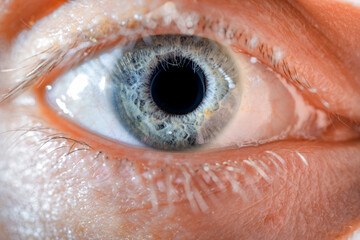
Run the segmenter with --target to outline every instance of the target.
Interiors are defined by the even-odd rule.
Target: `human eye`
[[[252,145],[292,137],[313,139],[321,135],[330,123],[325,113],[310,107],[292,85],[287,83],[273,71],[269,70],[254,57],[239,53],[233,58],[227,49],[212,40],[198,37],[178,34],[179,35],[166,35],[146,36],[146,43],[142,38],[131,44],[131,49],[123,51],[120,45],[101,55],[91,59],[68,72],[46,86],[47,90],[43,97],[55,109],[55,114],[60,113],[87,129],[125,144],[154,147],[160,150],[186,150],[197,146],[210,145],[214,148]],[[278,111],[279,117],[265,117],[276,115]]]
[[[16,186],[15,178],[28,188],[21,187],[5,203],[12,204],[16,196],[34,196],[16,206],[23,208],[23,214],[14,214],[15,220],[32,226],[27,215],[31,214],[48,229],[42,233],[25,232],[23,236],[59,236],[63,238],[158,238],[255,238],[261,238],[271,229],[271,236],[304,236],[308,238],[330,236],[329,229],[335,229],[336,235],[357,216],[360,210],[352,205],[352,213],[327,212],[334,204],[345,205],[358,200],[356,187],[359,180],[355,175],[358,164],[358,112],[356,88],[351,87],[351,67],[346,75],[341,68],[336,66],[339,60],[326,50],[329,46],[314,36],[314,29],[307,29],[303,37],[312,41],[307,42],[273,35],[284,33],[290,25],[275,17],[277,24],[269,28],[261,27],[265,18],[259,17],[254,18],[251,11],[269,16],[276,10],[292,9],[289,3],[253,4],[249,1],[240,4],[232,3],[241,14],[235,14],[232,8],[215,1],[194,3],[152,1],[151,7],[142,4],[108,1],[83,3],[74,1],[66,4],[19,37],[10,53],[14,56],[7,69],[15,69],[14,64],[21,66],[15,74],[4,69],[3,73],[26,81],[14,84],[16,92],[32,81],[33,90],[9,100],[1,107],[7,118],[2,127],[7,137],[1,138],[4,157],[10,159],[21,154],[21,159],[12,164],[2,161],[1,168],[5,174],[1,182]],[[201,108],[200,104],[219,104],[231,98],[217,97],[218,92],[225,88],[225,95],[233,97],[231,113],[219,123],[210,118],[209,122],[216,131],[206,144],[182,144],[180,148],[159,137],[154,140],[142,140],[150,134],[137,133],[139,126],[130,126],[122,116],[129,108],[115,111],[108,94],[121,98],[116,104],[124,101],[123,91],[117,89],[124,76],[115,81],[108,77],[127,53],[127,61],[143,50],[150,56],[156,47],[162,51],[173,47],[179,55],[188,50],[187,61],[192,57],[191,67],[205,63],[193,58],[203,56],[202,46],[218,57],[226,60],[210,66],[216,59],[204,66],[219,73],[217,78],[208,72],[200,73],[216,80],[202,83],[214,93],[208,103],[205,98],[187,113]],[[332,218],[330,225],[323,218],[315,222],[321,231],[312,230],[306,219],[322,214]],[[308,231],[290,229],[297,218]],[[307,53],[315,50],[327,60],[325,64]],[[139,122],[153,124],[147,107],[143,114],[149,118]],[[330,197],[344,186],[351,190],[343,191],[334,200]],[[300,19],[292,15],[292,23],[301,29]],[[175,66],[176,54],[163,69]],[[131,69],[135,63],[122,64],[122,70]],[[322,186],[313,185],[313,181],[322,181]],[[232,88],[230,82],[241,87]],[[30,147],[34,154],[26,154]],[[6,220],[6,211],[0,210]],[[10,194],[5,186],[3,193]],[[231,81],[225,80],[226,76],[231,76]],[[345,91],[348,96],[338,96]],[[139,67],[147,68],[148,62]],[[171,112],[173,108],[160,110]],[[160,225],[169,228],[159,230]],[[290,217],[293,210],[297,216]],[[64,24],[57,23],[60,17]],[[175,125],[170,120],[167,125]],[[223,221],[224,216],[231,220]],[[118,70],[117,75],[125,73]],[[158,103],[152,105],[161,108]]]

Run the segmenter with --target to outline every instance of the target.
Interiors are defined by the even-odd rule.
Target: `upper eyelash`
[[[0,98],[0,104],[8,99],[17,95],[33,86],[38,82],[44,81],[48,75],[65,57],[67,52],[56,49],[49,49],[40,54],[46,54],[47,58],[42,59],[35,63],[35,67],[21,79],[17,85],[9,90],[9,91]],[[5,72],[16,71],[17,69],[4,69],[0,71],[1,72]],[[35,58],[39,55],[36,55],[31,58]]]
[[[85,48],[83,45],[80,49],[76,49],[81,44],[85,44],[86,48],[87,50],[97,48],[100,44],[105,44],[108,38],[118,38],[122,36],[121,30],[133,33],[141,34],[144,29],[138,19],[129,19],[121,23],[117,23],[116,27],[112,27],[112,30],[117,29],[119,33],[108,37],[105,39],[97,39],[95,35],[91,32],[82,32],[74,38],[74,41],[69,44],[64,44],[63,46],[53,47],[31,57],[29,60],[34,59],[41,55],[41,59],[36,62],[33,69],[21,79],[17,85],[12,88],[0,98],[0,104],[6,100],[13,97],[37,84],[40,86],[41,84],[52,70],[62,63],[65,58],[71,50],[75,50],[77,52],[81,52]],[[285,59],[277,60],[273,48],[263,42],[259,42],[254,49],[262,56],[264,64],[268,63],[273,68],[282,73],[286,80],[292,82],[299,90],[306,90],[312,93],[316,92],[306,79],[300,77],[300,75],[295,68],[291,68],[289,63]],[[213,32],[221,33],[221,38],[230,41],[239,43],[241,40],[250,51],[246,51],[236,46],[237,51],[246,53],[253,52],[251,44],[251,35],[247,34],[241,30],[234,30],[228,23],[224,24],[224,22],[220,20],[213,20],[206,16],[202,16],[199,21],[199,28],[203,31],[209,30]],[[16,71],[16,69],[0,69],[0,72],[7,72]],[[91,56],[90,54],[87,58]]]

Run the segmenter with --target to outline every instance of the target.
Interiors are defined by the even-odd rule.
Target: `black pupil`
[[[152,98],[159,108],[168,113],[178,115],[185,115],[195,110],[201,103],[206,93],[206,79],[203,71],[197,64],[190,60],[185,58],[177,58],[175,59],[169,59],[158,64],[151,78],[151,82],[150,89]]]

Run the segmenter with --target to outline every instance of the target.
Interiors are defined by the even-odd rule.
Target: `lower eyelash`
[[[137,161],[121,157],[110,157],[106,153],[94,150],[87,144],[65,136],[50,128],[44,128],[40,122],[33,122],[30,127],[26,126],[6,133],[6,139],[14,139],[13,146],[9,151],[14,151],[20,142],[25,143],[32,142],[34,149],[31,165],[41,164],[36,161],[37,156],[43,159],[50,159],[52,168],[57,170],[59,174],[63,175],[63,179],[71,179],[75,177],[87,182],[94,194],[105,197],[111,202],[120,206],[124,202],[133,201],[133,205],[138,205],[141,200],[141,209],[152,209],[157,212],[160,208],[167,208],[170,213],[174,210],[174,205],[186,203],[190,205],[192,211],[208,213],[214,206],[221,206],[220,194],[228,193],[237,194],[245,202],[257,202],[270,194],[276,178],[284,179],[283,183],[289,183],[289,177],[285,174],[293,168],[309,164],[304,155],[297,151],[282,149],[274,151],[265,151],[244,159],[232,159],[222,163],[206,163],[198,164],[165,162],[158,167],[148,162]],[[139,209],[122,209],[124,213],[131,212]]]

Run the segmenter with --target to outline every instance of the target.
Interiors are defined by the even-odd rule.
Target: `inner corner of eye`
[[[228,48],[210,39],[195,36],[176,34],[168,35],[155,35],[146,39],[140,38],[135,41],[130,49],[116,47],[106,52],[100,54],[71,69],[59,77],[50,85],[46,86],[46,100],[51,109],[76,124],[89,131],[124,144],[141,147],[146,147],[168,151],[181,151],[205,146],[209,146],[219,142],[219,138],[231,130],[233,125],[237,126],[236,131],[232,133],[229,141],[222,142],[221,146],[244,140],[259,138],[258,134],[248,135],[256,129],[261,122],[256,125],[249,123],[248,112],[241,107],[245,95],[243,70]],[[260,110],[264,108],[272,104],[264,103]],[[255,108],[248,102],[248,108]],[[246,132],[245,136],[240,136],[242,132]],[[239,130],[239,124],[244,128]]]

